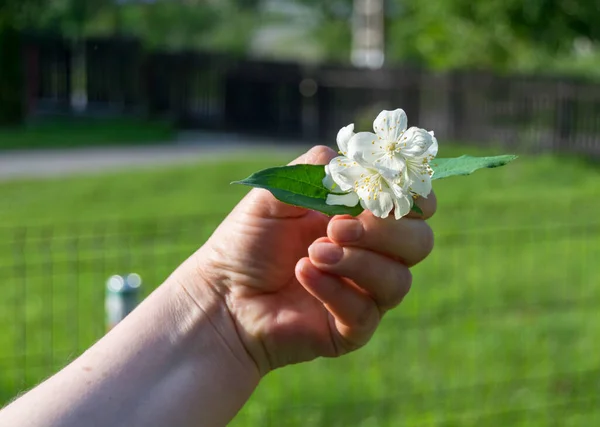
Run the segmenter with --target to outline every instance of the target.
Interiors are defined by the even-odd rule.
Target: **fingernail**
[[[331,227],[330,231],[332,239],[336,241],[345,243],[354,242],[360,239],[364,231],[362,223],[358,220],[354,219],[345,219],[331,222]]]
[[[335,244],[329,243],[316,243],[309,247],[309,255],[311,259],[318,263],[332,265],[338,263],[342,258],[344,253],[343,248]]]
[[[310,261],[308,261],[301,264],[300,265],[299,269],[299,273],[303,276],[313,281],[319,280],[322,276],[323,275],[315,266],[314,267]]]

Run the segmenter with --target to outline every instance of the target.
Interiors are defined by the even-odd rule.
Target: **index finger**
[[[300,156],[288,164],[288,166],[301,164],[324,165],[328,164],[331,160],[337,156],[337,154],[332,148],[322,145],[318,145],[313,147],[305,153]]]
[[[431,217],[435,213],[436,201],[433,193],[426,199],[422,199],[420,204],[424,215],[414,213],[407,217],[397,220],[392,216],[385,219],[377,218],[371,212],[366,212],[355,218],[346,215],[333,218],[328,225],[327,236],[334,242],[342,246],[352,246],[367,249],[401,261],[409,267],[417,264],[426,258],[432,251],[434,242],[433,232],[429,226],[423,219]]]
[[[422,215],[412,211],[407,215],[410,218],[430,219],[435,213],[437,209],[437,199],[435,193],[432,191],[427,198],[418,197],[415,201],[415,205],[419,207],[423,213]]]

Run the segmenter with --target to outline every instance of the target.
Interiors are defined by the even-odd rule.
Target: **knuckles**
[[[411,289],[412,283],[412,274],[409,269],[404,266],[399,265],[392,279],[392,283],[388,287],[389,291],[382,299],[379,304],[382,310],[386,311],[395,308],[402,302]]]

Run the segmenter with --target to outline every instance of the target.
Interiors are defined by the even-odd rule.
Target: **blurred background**
[[[56,371],[102,336],[127,299],[141,300],[205,240],[248,189],[228,184],[261,168],[284,164],[315,143],[334,146],[337,130],[350,123],[365,132],[381,109],[404,108],[412,125],[434,130],[440,143],[440,157],[516,153],[520,160],[504,168],[435,183],[440,209],[431,222],[437,237],[433,255],[415,270],[413,291],[399,310],[388,316],[369,346],[347,357],[286,368],[268,376],[232,426],[600,426],[600,266],[599,175],[600,123],[600,4],[590,0],[111,0],[1,0],[0,5],[0,405]],[[126,281],[110,276],[135,274],[129,294],[123,292]]]

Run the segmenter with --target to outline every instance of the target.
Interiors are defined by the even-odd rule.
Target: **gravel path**
[[[95,173],[106,170],[118,170],[169,164],[174,164],[218,159],[228,156],[237,156],[252,152],[262,152],[277,151],[289,155],[291,159],[307,150],[311,146],[305,142],[292,142],[278,143],[272,140],[252,138],[234,135],[206,134],[181,134],[175,143],[143,146],[109,147],[46,150],[32,150],[0,152],[0,180],[4,180],[90,173]]]

